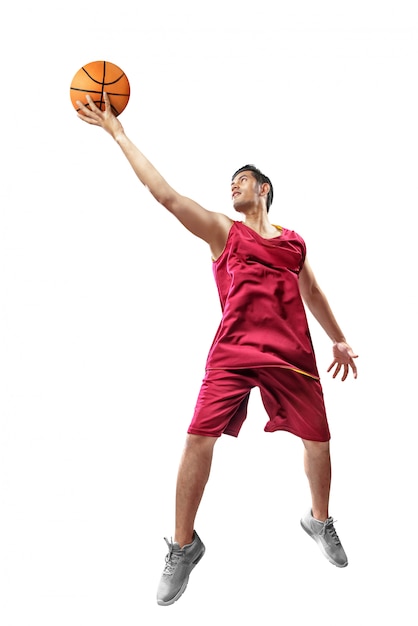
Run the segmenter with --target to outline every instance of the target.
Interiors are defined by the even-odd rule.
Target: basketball
[[[85,65],[78,70],[71,81],[70,92],[71,101],[76,111],[81,110],[76,101],[78,100],[87,105],[86,94],[90,95],[95,105],[103,111],[105,107],[103,95],[104,91],[108,94],[112,110],[115,116],[120,115],[127,105],[130,97],[130,85],[127,77],[122,69],[113,63],[106,61],[95,61]]]

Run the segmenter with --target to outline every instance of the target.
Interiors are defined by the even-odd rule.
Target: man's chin
[[[233,203],[233,208],[236,212],[241,213],[243,212],[243,208],[241,204],[241,207],[239,203]]]

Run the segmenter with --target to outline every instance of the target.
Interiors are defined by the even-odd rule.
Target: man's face
[[[245,211],[245,207],[253,207],[258,204],[260,196],[260,185],[250,171],[243,171],[235,176],[231,184],[231,190],[233,206],[235,210],[240,212]]]

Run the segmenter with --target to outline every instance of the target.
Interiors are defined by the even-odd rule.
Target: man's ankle
[[[192,543],[193,542],[194,534],[186,533],[177,532],[175,535],[174,542],[178,543],[180,547],[181,548]]]
[[[319,509],[314,511],[312,508],[312,517],[317,521],[324,522],[328,519],[329,515],[328,516],[328,511],[320,510]]]

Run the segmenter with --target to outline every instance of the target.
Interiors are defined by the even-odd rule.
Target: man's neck
[[[244,221],[245,225],[257,232],[260,236],[265,237],[269,237],[277,235],[277,231],[276,227],[271,224],[268,218],[266,211],[258,212],[244,214]]]

